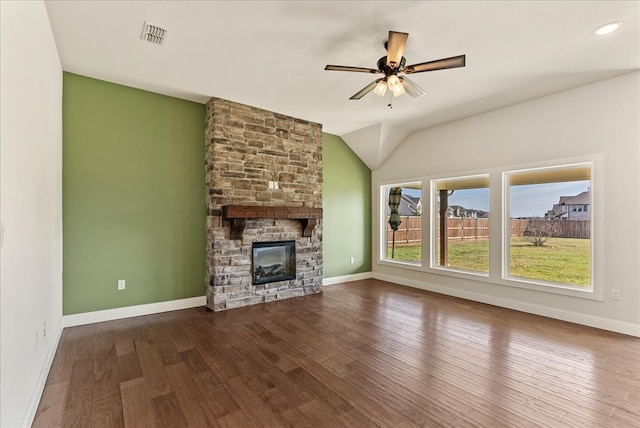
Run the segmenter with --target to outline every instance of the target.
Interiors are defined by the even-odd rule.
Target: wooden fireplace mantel
[[[256,219],[260,218],[273,219],[291,219],[298,220],[302,226],[302,237],[311,237],[318,220],[322,218],[322,208],[297,207],[275,206],[256,206],[234,205],[222,206],[222,218],[226,220],[230,220],[230,239],[242,239],[242,235],[245,227],[247,219]]]

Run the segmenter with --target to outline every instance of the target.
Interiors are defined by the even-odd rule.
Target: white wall
[[[413,133],[372,175],[373,197],[373,239],[374,245],[373,276],[403,284],[544,315],[640,336],[640,243],[640,173],[640,72],[635,72],[615,78]],[[405,180],[473,171],[481,172],[508,166],[592,156],[600,159],[600,175],[594,176],[594,197],[600,211],[595,253],[595,266],[600,268],[602,300],[579,298],[501,285],[495,281],[483,282],[435,274],[427,269],[412,270],[402,269],[378,262],[380,235],[379,185],[394,180]],[[491,211],[500,206],[501,195],[491,194]],[[499,236],[500,223],[494,223],[492,214],[492,239]],[[611,288],[620,289],[622,300],[611,300]],[[497,260],[492,256],[491,263],[500,261],[499,253]]]
[[[0,4],[1,78],[0,213],[4,231],[0,259],[1,350],[0,355],[0,427],[28,426],[32,421],[62,326],[62,70],[44,3],[40,1],[12,2],[2,0]]]

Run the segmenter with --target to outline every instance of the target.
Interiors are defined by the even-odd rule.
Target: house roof
[[[323,124],[323,131],[339,135],[370,168],[376,169],[413,131],[638,70],[640,66],[639,2],[601,1],[502,2],[488,1],[162,1],[45,1],[63,70],[120,84],[199,102],[218,97]],[[390,30],[410,33],[404,54],[409,64],[466,54],[466,67],[411,75],[411,80],[426,91],[426,96],[415,99],[408,96],[380,98],[371,93],[356,102],[348,98],[374,80],[377,74],[324,71],[327,64],[375,68],[377,60],[386,54],[383,46]],[[145,21],[169,30],[165,42],[160,46],[140,39]],[[625,21],[621,31],[599,38],[592,33],[597,26],[615,20]]]
[[[422,199],[419,197],[413,197],[403,193],[401,196],[401,200],[398,209],[400,216],[412,216],[418,214],[418,204]]]
[[[588,205],[591,203],[590,192],[586,191],[574,196],[564,196],[560,197],[560,204],[564,203],[566,205]]]

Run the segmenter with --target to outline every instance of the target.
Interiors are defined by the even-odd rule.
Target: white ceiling
[[[413,131],[640,69],[639,1],[351,1],[72,1],[45,1],[63,69],[70,72],[203,103],[213,96],[324,124],[323,131],[340,135],[370,168],[375,169]],[[411,75],[411,79],[428,93],[417,100],[406,95],[393,99],[393,109],[388,109],[389,95],[382,98],[370,93],[357,102],[348,98],[375,79],[375,74],[323,71],[326,64],[376,68],[376,60],[386,54],[383,46],[390,30],[410,33],[404,54],[408,65],[466,53],[466,67]],[[160,46],[139,39],[145,20],[169,30],[168,39]],[[598,25],[617,20],[625,21],[621,31],[599,38],[592,33]]]

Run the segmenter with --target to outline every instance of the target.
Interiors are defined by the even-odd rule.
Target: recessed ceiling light
[[[598,36],[606,35],[614,32],[617,30],[622,27],[623,23],[622,21],[618,21],[614,22],[608,23],[597,28],[594,32],[595,35]]]

